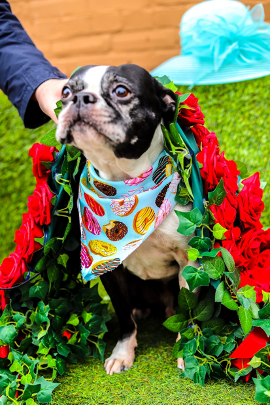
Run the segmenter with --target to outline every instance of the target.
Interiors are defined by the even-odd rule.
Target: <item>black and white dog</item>
[[[164,87],[145,70],[137,65],[127,64],[118,67],[98,66],[86,66],[76,71],[63,89],[62,94],[63,109],[60,114],[56,137],[59,142],[71,144],[78,148],[93,165],[102,179],[118,181],[137,177],[150,168],[165,147],[160,123],[172,122],[176,108],[176,97],[174,92]],[[174,297],[171,289],[188,286],[180,273],[188,263],[187,251],[189,238],[177,233],[178,219],[173,209],[158,228],[115,270],[102,276],[102,281],[110,297],[120,323],[120,338],[110,357],[105,362],[105,367],[108,374],[122,371],[130,368],[134,362],[136,345],[136,319],[149,313],[149,308],[162,304],[167,317],[173,315]],[[176,204],[175,209],[188,212],[193,207]],[[182,360],[178,359],[178,367],[185,368]]]

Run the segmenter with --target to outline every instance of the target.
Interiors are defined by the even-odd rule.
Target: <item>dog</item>
[[[173,91],[163,86],[144,69],[134,64],[125,64],[118,67],[110,66],[86,66],[77,70],[64,87],[62,93],[62,102],[63,108],[60,114],[56,135],[57,140],[63,144],[70,144],[78,148],[93,165],[99,176],[105,180],[120,181],[136,178],[149,169],[164,149],[164,142],[161,123],[172,122],[175,115],[177,98]],[[187,265],[198,267],[197,263],[189,262],[186,250],[191,236],[183,236],[176,231],[179,223],[176,213],[172,210],[152,234],[114,270],[101,276],[102,283],[110,297],[119,321],[120,337],[111,355],[104,363],[107,374],[119,373],[130,368],[134,362],[135,356],[137,326],[135,320],[148,315],[150,306],[157,307],[157,301],[164,306],[166,318],[174,314],[174,297],[169,286],[180,288],[188,286],[180,271]],[[177,203],[173,209],[186,212],[192,210],[192,204],[183,207]],[[178,358],[178,367],[184,369],[184,361]]]

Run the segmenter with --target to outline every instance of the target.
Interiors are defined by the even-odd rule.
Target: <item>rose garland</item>
[[[178,298],[179,304],[175,314],[163,324],[172,332],[180,332],[182,338],[174,345],[173,356],[185,358],[185,370],[181,375],[203,385],[207,374],[211,378],[217,378],[227,375],[237,381],[241,376],[247,381],[253,374],[256,388],[256,400],[265,403],[270,403],[270,239],[270,230],[263,230],[260,219],[264,206],[262,199],[263,192],[258,173],[246,178],[246,169],[243,163],[226,159],[220,151],[216,135],[205,128],[203,115],[197,99],[193,94],[181,94],[167,76],[158,79],[164,86],[173,90],[178,96],[177,113],[174,123],[162,127],[165,140],[165,146],[174,159],[178,170],[182,177],[181,187],[177,199],[182,205],[192,201],[196,203],[193,193],[197,186],[191,177],[192,167],[198,165],[203,185],[204,207],[194,209],[188,213],[176,212],[179,219],[178,233],[191,236],[195,230],[198,235],[191,238],[187,252],[189,259],[193,261],[199,259],[201,267],[186,266],[182,273],[189,286],[189,290],[182,288]],[[202,287],[199,302],[192,291],[197,287]],[[195,138],[197,146],[191,149],[192,138]]]
[[[73,200],[78,193],[76,178],[80,173],[80,165],[85,163],[79,151],[72,147],[63,147],[55,141],[55,129],[43,137],[41,144],[35,143],[28,153],[33,158],[33,173],[36,179],[36,186],[32,196],[28,198],[28,212],[24,214],[21,228],[15,232],[16,250],[0,265],[0,287],[9,287],[28,279],[49,265],[48,269],[24,286],[7,292],[0,290],[2,315],[0,319],[0,403],[5,404],[31,405],[51,402],[51,393],[60,384],[52,383],[57,374],[63,375],[66,363],[84,359],[92,352],[93,356],[103,360],[105,346],[103,336],[107,329],[105,323],[109,318],[106,305],[102,304],[98,291],[98,285],[90,285],[83,282],[80,275],[80,244],[79,225],[73,205]],[[53,374],[48,380],[48,370]],[[58,105],[57,113],[62,108]],[[44,369],[46,378],[42,375]]]

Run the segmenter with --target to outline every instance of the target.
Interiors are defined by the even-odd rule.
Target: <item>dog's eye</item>
[[[115,95],[120,98],[123,98],[129,95],[130,94],[128,90],[124,87],[122,86],[118,86],[114,91]]]
[[[69,97],[72,93],[70,89],[68,87],[64,87],[62,91],[62,97],[65,99]]]

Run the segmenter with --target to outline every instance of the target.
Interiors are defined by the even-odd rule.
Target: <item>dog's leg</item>
[[[132,366],[135,356],[135,347],[137,346],[136,333],[136,325],[132,317],[132,309],[129,298],[125,272],[121,264],[118,268],[101,276],[102,283],[110,297],[119,321],[120,331],[120,337],[110,357],[106,359],[104,366],[106,370],[107,374],[119,373],[128,369]]]

